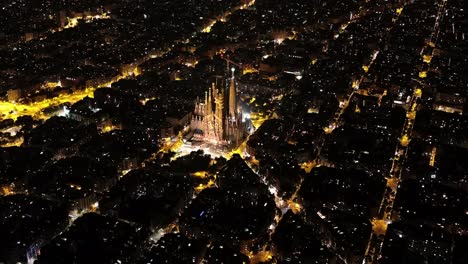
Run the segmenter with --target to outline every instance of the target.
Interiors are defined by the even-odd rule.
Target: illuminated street
[[[424,88],[414,87],[412,96],[410,100],[410,108],[407,110],[405,122],[400,138],[400,142],[397,146],[395,152],[395,156],[393,159],[392,167],[387,180],[387,187],[388,192],[384,192],[378,215],[379,218],[373,220],[373,231],[369,240],[368,246],[366,250],[366,258],[364,263],[376,263],[381,256],[384,239],[375,240],[375,237],[381,235],[385,236],[387,228],[387,224],[392,222],[392,217],[395,200],[398,192],[398,186],[401,179],[401,170],[405,164],[408,150],[408,146],[413,132],[414,121],[418,107],[418,102],[420,99]],[[444,12],[446,1],[443,0],[439,8],[436,21],[431,37],[431,42],[436,43],[439,29],[438,24]],[[419,78],[423,79],[427,75],[419,73]],[[424,62],[429,66],[430,64],[425,57],[423,58]],[[421,49],[421,55],[428,47],[426,46]]]

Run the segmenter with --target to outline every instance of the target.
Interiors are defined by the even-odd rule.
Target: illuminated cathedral
[[[229,146],[237,146],[246,138],[250,125],[248,120],[243,120],[241,108],[238,103],[236,89],[234,73],[234,69],[232,69],[232,75],[230,79],[229,90],[228,96],[226,97],[224,87],[218,87],[214,82],[205,94],[205,98],[203,102],[198,99],[197,100],[191,122],[191,130],[195,131],[194,140],[202,141],[218,145]],[[224,107],[227,103],[227,108]]]

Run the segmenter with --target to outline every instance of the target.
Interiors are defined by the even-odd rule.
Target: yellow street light
[[[432,56],[430,55],[423,55],[423,62],[427,63],[428,64],[431,62],[432,58]]]
[[[404,134],[406,135],[403,135],[400,141],[401,146],[405,147],[408,146],[408,145],[410,141],[409,137],[407,136],[409,135]]]

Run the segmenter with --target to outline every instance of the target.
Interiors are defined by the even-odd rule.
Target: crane
[[[224,52],[222,55],[221,53],[221,58],[227,62],[227,72],[230,72],[230,63],[235,65],[240,68],[241,72],[243,70],[243,66],[242,63],[236,63],[236,62],[231,60],[227,57],[224,56]]]

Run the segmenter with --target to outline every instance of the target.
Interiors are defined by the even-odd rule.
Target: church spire
[[[206,108],[206,115],[210,115],[212,112],[212,90],[210,87],[208,90],[208,96]],[[214,83],[213,82],[212,87],[214,87]]]
[[[232,74],[230,83],[229,94],[229,114],[232,118],[236,117],[237,108],[236,95],[235,78],[234,76],[235,68],[232,68],[231,70]]]

